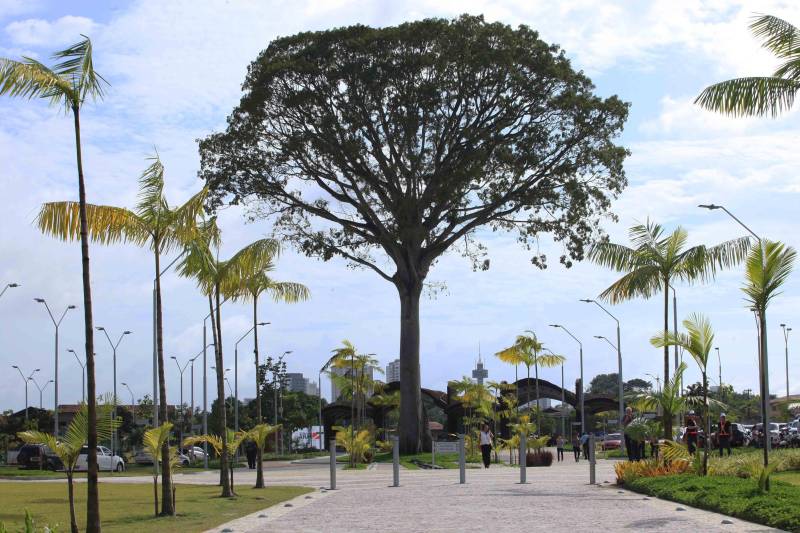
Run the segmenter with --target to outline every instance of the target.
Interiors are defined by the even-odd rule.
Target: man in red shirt
[[[731,424],[729,420],[727,422],[725,413],[720,414],[717,438],[720,458],[723,456],[723,449],[726,448],[729,456],[732,454],[731,443]]]

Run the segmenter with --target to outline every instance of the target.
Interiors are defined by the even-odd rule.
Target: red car
[[[621,433],[611,433],[613,434],[608,434],[604,437],[601,445],[603,450],[612,450],[621,448],[623,439]]]

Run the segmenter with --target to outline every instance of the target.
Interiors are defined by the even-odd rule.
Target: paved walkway
[[[240,519],[216,528],[213,532],[331,532],[372,531],[389,532],[536,531],[559,532],[591,531],[707,532],[763,532],[775,530],[743,521],[622,490],[614,486],[613,461],[598,461],[597,486],[588,485],[588,464],[569,461],[546,468],[528,468],[528,485],[518,485],[519,469],[506,467],[467,470],[467,484],[459,485],[457,470],[420,471],[401,470],[400,487],[393,488],[391,465],[382,464],[368,471],[337,471],[337,491],[319,490],[328,486],[328,470],[321,465],[275,465],[268,469],[266,479],[268,484],[311,486],[318,490],[314,493]],[[179,475],[179,482],[216,482],[215,478],[206,474]],[[254,482],[253,474],[246,471],[237,474],[239,486]]]

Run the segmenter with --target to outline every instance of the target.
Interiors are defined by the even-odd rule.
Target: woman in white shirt
[[[493,435],[489,428],[488,424],[483,423],[480,433],[480,445],[484,467],[489,468],[491,460],[491,454],[493,438]]]

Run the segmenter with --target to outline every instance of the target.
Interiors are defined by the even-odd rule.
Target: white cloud
[[[71,43],[79,40],[79,34],[89,35],[98,27],[90,18],[67,15],[52,21],[41,19],[29,19],[11,22],[4,28],[13,43],[26,46],[39,46],[43,45],[56,46]]]

